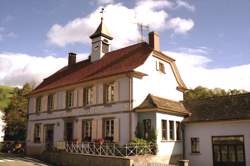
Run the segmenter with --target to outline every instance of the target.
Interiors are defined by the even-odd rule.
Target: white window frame
[[[85,138],[89,137],[91,139],[88,141],[91,141],[92,137],[92,120],[88,120],[90,119],[86,120],[82,120],[82,141],[86,141],[87,139]]]
[[[38,96],[36,99],[36,111],[37,113],[41,112],[41,111],[42,107],[41,109],[42,103],[42,96]]]
[[[200,141],[199,137],[191,137],[191,141],[190,139],[191,143],[191,153],[200,153]]]
[[[55,99],[54,94],[49,94],[48,97],[48,104],[47,102],[48,106],[48,111],[50,111],[54,109],[54,101]]]
[[[74,90],[67,90],[66,93],[66,108],[72,108],[73,107],[74,99]]]
[[[161,122],[161,126],[162,138],[161,138],[163,141],[168,140],[168,121],[164,119],[162,119]],[[163,127],[163,123],[164,123],[166,128],[165,129]],[[164,137],[163,131],[164,130],[165,130],[165,135]]]
[[[34,124],[34,143],[41,143],[41,124]]]
[[[115,119],[104,119],[104,139],[107,139],[107,137],[110,137],[111,140],[109,141],[113,142],[114,138],[115,126],[114,126],[115,124],[114,123]]]
[[[114,82],[110,82],[110,83],[105,84],[105,94],[104,92],[105,96],[105,102],[107,103],[111,103],[115,101],[115,83]]]
[[[175,124],[174,126],[175,122],[176,121],[171,120],[168,121],[169,123],[168,122],[169,126],[169,140],[175,140]],[[172,124],[172,125],[171,126],[171,124]],[[171,129],[171,127],[172,127],[172,128]],[[171,136],[172,136],[172,137],[171,138]]]
[[[88,86],[90,87],[85,87],[84,90],[84,98],[83,96],[84,101],[84,105],[89,105],[93,104],[94,99],[94,95],[93,86]]]

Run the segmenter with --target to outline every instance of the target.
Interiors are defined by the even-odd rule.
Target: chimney
[[[149,39],[149,43],[150,47],[157,51],[160,51],[160,49],[159,36],[157,32],[152,31],[152,33],[151,31],[148,35]]]
[[[76,62],[76,53],[71,52],[69,53],[68,54],[68,65],[69,67],[74,65]]]

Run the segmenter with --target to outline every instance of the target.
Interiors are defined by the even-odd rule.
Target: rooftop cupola
[[[91,61],[92,62],[96,61],[100,59],[101,59],[104,54],[110,51],[110,42],[113,38],[108,31],[106,27],[103,22],[103,17],[101,17],[101,22],[98,27],[96,31],[90,36],[90,38],[92,41]],[[102,11],[101,13],[103,13],[103,8]]]

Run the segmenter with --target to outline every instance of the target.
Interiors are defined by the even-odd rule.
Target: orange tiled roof
[[[90,61],[90,58],[79,62],[70,67],[66,66],[61,69],[44,80],[37,88],[33,90],[31,94],[35,94],[49,90],[61,87],[75,84],[108,76],[129,72],[133,72],[134,69],[139,66],[142,65],[153,50],[147,43],[143,42],[120,49],[106,53],[100,60],[93,62]]]

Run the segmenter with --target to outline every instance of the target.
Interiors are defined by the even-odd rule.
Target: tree
[[[28,100],[28,95],[31,91],[32,90],[32,86],[26,82],[21,89],[17,88],[16,87],[13,91],[13,95],[10,99],[10,103],[6,109],[4,109],[4,114],[5,112],[4,119],[6,125],[4,129],[5,133],[4,140],[19,140],[23,141],[25,140],[26,130],[27,120]]]
[[[211,97],[222,96],[235,95],[240,94],[248,92],[244,90],[231,89],[227,91],[223,89],[220,88],[210,89],[200,86],[196,87],[197,88],[187,90],[184,94],[184,100],[187,101],[197,99],[201,99]]]

